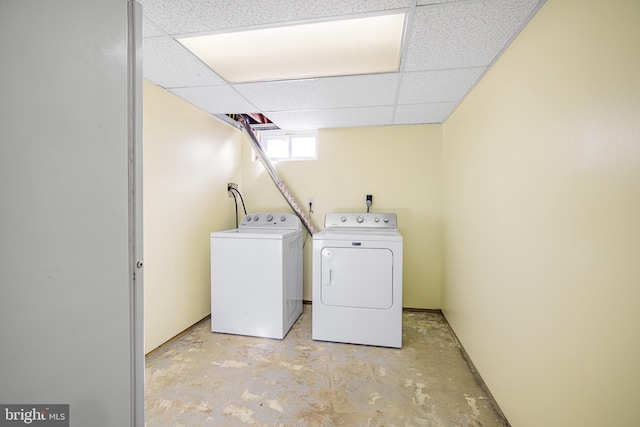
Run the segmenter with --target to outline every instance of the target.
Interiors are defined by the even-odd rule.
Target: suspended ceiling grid
[[[266,1],[246,0],[219,1],[210,0],[139,0],[143,7],[143,72],[146,79],[170,91],[191,104],[213,115],[248,113],[261,113],[282,129],[305,129],[440,123],[448,117],[469,91],[539,9],[544,0],[275,0]],[[186,36],[265,27],[275,25],[318,21],[338,18],[364,16],[401,10],[409,15],[399,72],[391,73],[233,84],[229,84],[182,46],[176,39]],[[260,46],[238,46],[239,49],[260,49]]]

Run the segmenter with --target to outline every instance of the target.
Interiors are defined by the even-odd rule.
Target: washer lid
[[[211,238],[226,238],[249,239],[283,239],[296,234],[302,234],[302,230],[298,230],[275,228],[239,228],[235,229],[220,231],[211,233]]]

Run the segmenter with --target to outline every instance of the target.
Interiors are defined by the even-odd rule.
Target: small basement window
[[[264,150],[268,157],[273,160],[317,160],[317,130],[291,131],[273,130],[275,131],[260,131],[260,137],[261,143]]]

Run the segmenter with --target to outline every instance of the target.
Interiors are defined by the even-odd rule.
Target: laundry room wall
[[[181,100],[166,90],[145,81],[144,88],[144,276],[145,353],[152,350],[210,314],[210,232],[235,228],[233,199],[229,198],[226,189],[227,182],[240,182],[241,132]]]
[[[640,1],[549,0],[444,125],[444,198],[445,202],[443,311],[512,426],[638,426],[638,402],[640,398],[640,262],[640,55]]]
[[[310,197],[314,197],[314,213],[312,217],[319,228],[323,228],[324,215],[328,212],[366,212],[366,194],[373,194],[372,212],[397,212],[399,229],[404,238],[403,303],[404,307],[440,309],[441,287],[442,196],[442,125],[421,125],[328,129],[320,129],[318,135],[318,159],[313,161],[281,161],[275,163],[276,168],[301,203],[306,204]],[[242,162],[242,191],[250,211],[291,211],[259,161],[252,162],[250,144],[245,140]],[[308,237],[304,251],[304,300],[312,301],[311,269],[311,254],[312,240]]]

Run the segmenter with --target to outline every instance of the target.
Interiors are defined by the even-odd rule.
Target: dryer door
[[[362,248],[324,247],[321,254],[321,300],[324,305],[334,306],[380,309],[390,309],[393,304],[393,254],[391,250],[384,248]]]

